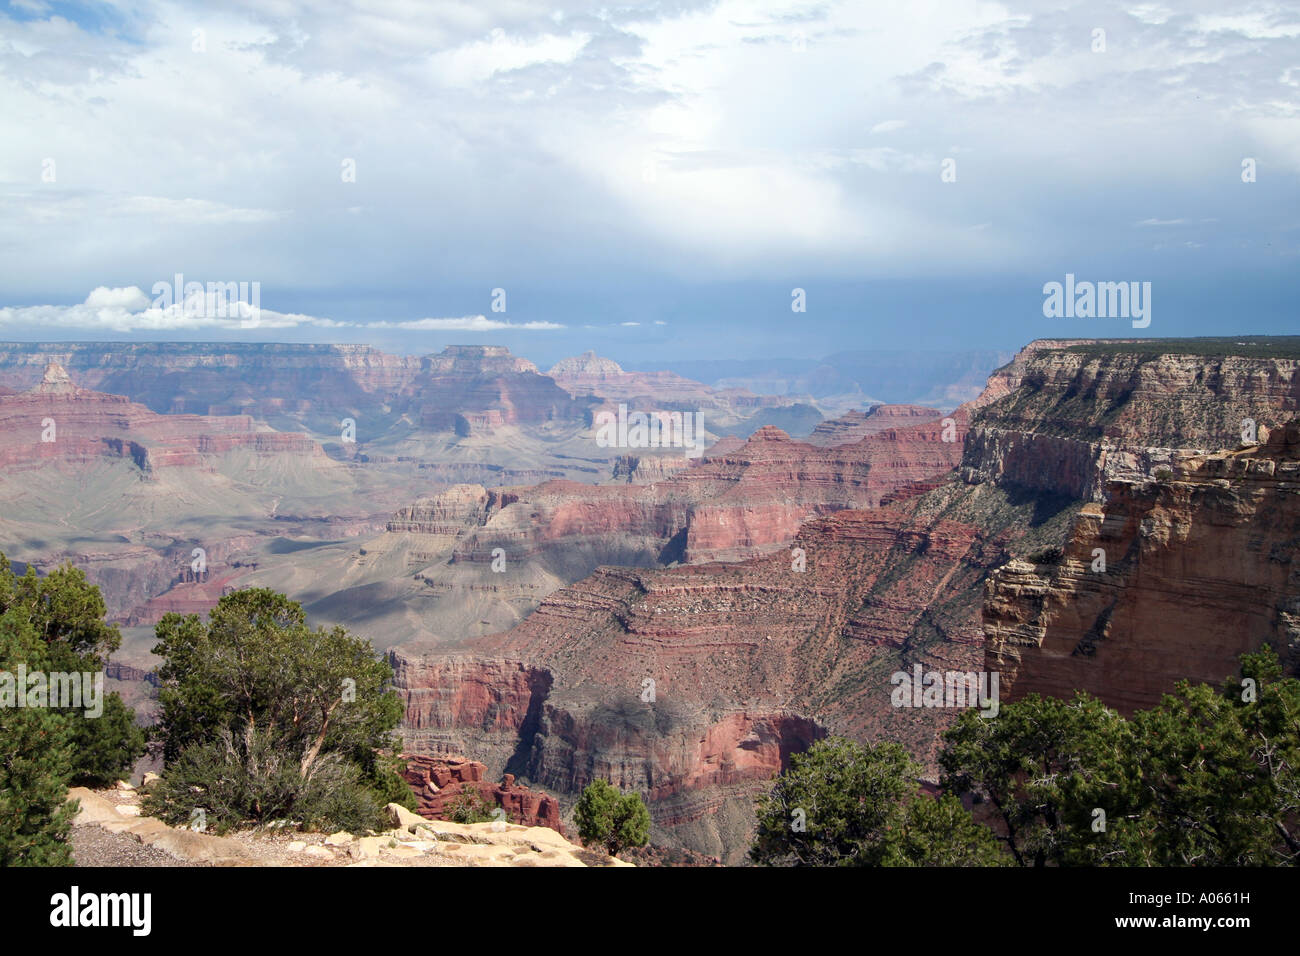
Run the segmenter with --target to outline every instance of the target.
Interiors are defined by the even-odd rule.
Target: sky
[[[1204,3],[792,2],[547,3],[530,0],[249,0],[214,4],[16,0],[0,5],[0,340],[158,340],[366,342],[399,352],[431,352],[453,343],[503,344],[543,365],[589,348],[639,368],[666,359],[809,357],[852,349],[1013,349],[1039,336],[1170,336],[1300,332],[1300,7],[1293,3]],[[1128,318],[1045,316],[1045,283],[1150,282],[1150,326],[1135,330]],[[245,283],[259,310],[224,314],[210,297],[185,295],[188,283]]]

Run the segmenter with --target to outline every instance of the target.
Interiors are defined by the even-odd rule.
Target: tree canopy
[[[376,657],[370,644],[340,627],[309,629],[301,605],[268,589],[247,589],[224,596],[204,622],[195,615],[166,614],[157,626],[161,712],[157,730],[169,766],[150,804],[167,819],[184,820],[199,808],[220,829],[247,822],[293,817],[306,824],[354,826],[377,825],[381,806],[392,799],[412,806],[414,797],[382,754],[395,746],[392,732],[401,718],[400,700],[386,686],[391,677],[390,665]]]

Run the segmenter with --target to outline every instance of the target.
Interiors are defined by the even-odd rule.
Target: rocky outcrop
[[[307,458],[323,457],[320,447],[305,435],[277,433],[254,425],[248,416],[160,415],[123,397],[76,387],[67,371],[58,364],[50,364],[40,382],[27,392],[0,396],[0,467],[11,470],[35,468],[52,461],[81,465],[101,458],[129,460],[146,477],[163,468],[210,468],[210,457],[240,449],[263,455],[294,455]]]
[[[389,827],[381,832],[356,835],[343,831],[329,834],[298,832],[287,826],[271,826],[218,836],[199,827],[175,827],[141,813],[139,793],[125,784],[123,789],[93,791],[83,787],[71,788],[66,799],[77,804],[72,833],[73,856],[77,866],[103,866],[105,850],[115,866],[274,866],[537,867],[634,866],[596,849],[581,848],[550,827],[517,825],[503,821],[469,824],[425,819],[394,803],[385,808]]]
[[[1230,344],[1169,353],[1120,341],[1082,343],[1034,342],[1003,373],[1007,395],[988,404],[975,416],[963,454],[962,471],[967,480],[1008,482],[1031,490],[1061,493],[1100,502],[1109,481],[1149,479],[1157,470],[1171,467],[1179,451],[1207,451],[1237,443],[1247,420],[1260,427],[1277,424],[1300,411],[1300,357],[1221,354]]]
[[[624,455],[615,459],[611,477],[616,481],[624,481],[630,484],[651,484],[666,480],[675,474],[691,466],[695,459],[686,456],[668,455]]]
[[[1079,513],[1064,551],[1006,565],[989,583],[984,614],[990,669],[1000,670],[1012,700],[1031,692],[1064,697],[1083,689],[1124,712],[1152,706],[1180,680],[1215,684],[1237,673],[1239,655],[1267,643],[1281,653],[1291,673],[1300,668],[1300,566],[1295,559],[1300,538],[1300,422],[1275,429],[1266,444],[1207,455],[1184,455],[1157,479],[1111,481],[1104,504],[1088,503]]]
[[[593,351],[589,350],[578,356],[564,359],[558,362],[549,369],[547,374],[562,384],[589,383],[594,386],[609,380],[616,381],[626,374],[620,365],[612,360],[600,357]]]
[[[406,766],[401,776],[410,784],[418,802],[417,813],[429,819],[446,819],[461,801],[476,798],[481,804],[503,809],[505,821],[528,827],[546,827],[564,835],[559,802],[553,797],[517,784],[513,774],[505,773],[498,784],[487,779],[487,767],[480,762],[457,756],[402,755]]]
[[[806,440],[812,445],[829,446],[853,443],[871,435],[877,434],[888,429],[927,422],[942,418],[944,413],[938,409],[915,405],[900,405],[876,404],[864,412],[852,411],[839,418],[820,422]]]

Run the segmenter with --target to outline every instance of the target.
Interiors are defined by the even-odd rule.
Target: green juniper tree
[[[116,692],[102,697],[99,708],[65,706],[47,698],[44,706],[0,706],[0,866],[72,864],[67,838],[76,806],[65,801],[71,784],[104,785],[125,775],[145,749],[145,736]],[[14,695],[27,692],[17,685],[15,676],[21,666],[29,674],[89,674],[100,682],[106,657],[121,643],[118,631],[104,622],[106,609],[98,589],[88,583],[83,573],[67,564],[40,578],[30,566],[24,575],[14,575],[10,562],[0,553],[0,667]]]
[[[88,583],[83,572],[68,563],[39,578],[30,566],[22,577],[14,574],[10,562],[0,553],[0,614],[10,614],[10,621],[24,620],[41,643],[39,663],[34,657],[22,662],[29,672],[101,674],[110,654],[121,645],[118,629],[105,622],[106,607],[98,588]],[[145,753],[147,736],[117,692],[103,695],[101,714],[89,717],[85,708],[63,709],[72,743],[71,782],[93,786],[105,786],[129,773],[136,759]]]
[[[778,777],[769,794],[758,804],[758,826],[749,859],[760,865],[789,866],[879,866],[998,865],[1003,861],[991,832],[974,822],[960,802],[949,796],[936,801],[919,793],[920,765],[897,743],[882,743],[868,748],[841,737],[816,742],[808,751],[792,756],[789,769]]]
[[[639,793],[622,794],[605,779],[596,779],[585,788],[575,808],[575,820],[578,826],[580,838],[585,845],[597,844],[603,847],[610,856],[615,856],[625,848],[644,846],[649,840],[650,815]]]
[[[64,801],[73,773],[73,754],[70,716],[55,709],[0,707],[0,866],[72,864],[67,838],[74,807]],[[47,661],[46,646],[26,616],[12,608],[0,613],[0,671],[14,672],[20,663],[33,670],[42,669]]]
[[[1133,803],[1139,784],[1133,727],[1096,699],[1080,693],[1071,701],[1032,695],[1001,707],[998,717],[987,720],[974,711],[965,711],[945,736],[945,746],[939,758],[943,790],[958,796],[969,794],[982,803],[996,821],[1002,841],[1018,865],[1031,866],[1116,862],[1124,856],[1122,832],[1131,819]]]
[[[414,807],[413,793],[397,775],[389,753],[395,744],[391,733],[401,718],[400,700],[386,687],[392,668],[374,655],[371,645],[339,627],[309,629],[301,605],[268,589],[248,589],[224,596],[203,623],[197,616],[166,615],[157,626],[161,712],[157,730],[167,763],[162,782],[148,797],[149,808],[171,822],[186,822],[197,808],[218,829],[275,819],[292,819],[312,827],[379,828],[383,804],[392,800]]]

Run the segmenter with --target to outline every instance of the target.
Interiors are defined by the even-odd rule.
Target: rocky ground
[[[391,829],[367,835],[304,833],[286,827],[241,831],[224,836],[173,827],[141,813],[141,793],[124,782],[105,790],[71,789],[68,797],[81,803],[71,835],[76,866],[180,866],[412,866],[421,867],[490,866],[536,867],[633,866],[627,862],[577,846],[549,828],[490,823],[465,825],[424,819],[392,803],[387,808]]]

